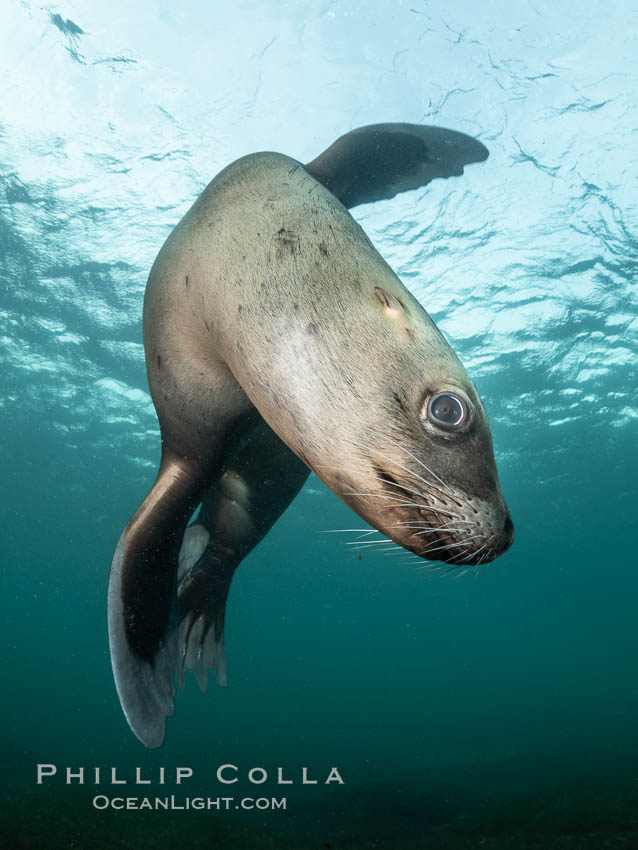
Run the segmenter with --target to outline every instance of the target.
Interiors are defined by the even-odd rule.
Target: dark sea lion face
[[[423,308],[402,287],[393,294],[377,287],[374,292],[380,307],[376,332],[374,328],[365,350],[383,349],[379,357],[371,357],[367,373],[368,419],[357,431],[349,461],[338,472],[321,476],[357,513],[395,542],[427,560],[438,560],[457,565],[473,565],[489,562],[507,550],[513,541],[513,525],[500,488],[486,412],[462,364]]]
[[[482,404],[471,384],[425,376],[420,407],[408,407],[391,439],[380,439],[369,455],[376,480],[367,508],[373,510],[373,523],[381,528],[390,539],[428,560],[441,560],[452,564],[469,565],[491,561],[510,546],[513,538],[513,526],[500,489],[488,423]]]

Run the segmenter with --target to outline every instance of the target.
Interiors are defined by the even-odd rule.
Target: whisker
[[[392,463],[414,478],[420,481],[428,487],[432,489],[433,485],[417,473],[393,459],[378,450],[371,447],[366,447],[360,444],[360,447],[380,456]]]
[[[452,543],[443,545],[433,548],[427,548],[421,551],[417,554],[422,555],[426,555],[433,552],[452,549],[462,545],[469,541],[462,541],[458,543]]]
[[[485,543],[478,549],[465,558],[462,559],[464,560],[468,560],[471,558],[473,558],[487,546],[489,541]]]
[[[470,521],[463,519],[461,515],[438,506],[404,500],[400,500],[398,495],[394,496],[387,494],[344,491],[341,495],[368,498],[384,499],[391,502],[398,507],[415,507],[436,514],[443,514],[457,520],[461,524],[471,525]],[[386,459],[426,486],[431,491],[442,493],[440,489],[406,466],[391,458],[377,449],[352,441],[353,444]],[[438,476],[408,450],[399,445],[399,448],[415,460],[451,493],[451,489]],[[392,486],[419,497],[425,498],[425,494],[401,484],[387,481],[387,485]],[[342,467],[333,467],[323,466],[319,468],[329,468],[352,473],[358,471]],[[365,474],[364,478],[375,478],[377,477]]]
[[[383,499],[397,499],[398,497],[394,497],[384,494],[375,493],[357,492],[342,491],[341,495],[349,496],[372,497]]]
[[[415,529],[414,537],[441,532],[459,533],[466,529],[449,526],[451,521],[455,521],[455,525],[471,527],[473,523],[454,512],[434,505],[430,505],[389,494],[345,492],[342,495],[383,500],[391,504],[386,504],[385,508],[414,507],[432,514],[448,516],[450,520],[443,526],[434,526],[426,524],[416,524],[412,521],[396,524],[388,527]],[[356,446],[383,458],[405,472],[413,479],[420,482],[432,493],[437,492],[445,495],[441,489],[413,470],[395,460],[376,448],[352,441]],[[405,447],[397,443],[399,449],[411,458],[444,488],[448,494],[454,494],[453,490],[426,464]],[[422,550],[416,556],[425,556],[433,552],[458,548],[482,535],[475,535],[460,541]],[[428,498],[426,494],[394,481],[385,480],[385,484],[424,500]],[[467,549],[459,553],[464,561],[474,558],[489,544],[489,540],[473,553],[465,554]],[[329,467],[325,466],[320,468],[338,469],[349,474],[361,475],[361,471],[345,467]],[[365,541],[367,549],[375,545],[390,541],[392,550],[396,545],[386,538],[376,541]],[[343,530],[343,533],[358,531],[365,538],[376,532],[362,529]],[[372,478],[376,480],[376,476],[365,474],[364,478]],[[346,545],[360,545],[358,541]],[[456,499],[449,497],[457,505]],[[404,547],[398,547],[401,552]]]
[[[438,508],[434,509],[422,503],[406,501],[404,497],[375,493],[361,493],[344,491],[341,495],[352,496],[369,497],[393,502],[392,506],[413,506],[421,508],[425,510],[438,511],[445,513],[451,513]],[[456,517],[456,514],[450,514],[451,516]]]
[[[406,491],[415,495],[423,497],[424,495],[423,493],[407,487],[394,481],[385,481],[386,485],[396,487]],[[432,485],[428,485],[428,489],[432,489]],[[440,492],[435,486],[434,489]]]
[[[403,470],[413,477],[425,484],[429,489],[440,493],[446,497],[446,493],[430,481],[428,481],[414,471],[403,465],[374,448],[368,446],[367,450],[377,454]],[[407,449],[396,442],[398,448],[406,453],[418,463],[422,467],[450,493],[454,492],[442,479]],[[360,447],[366,448],[364,445]]]
[[[357,541],[349,541],[344,544],[347,546],[363,546],[370,547],[375,546],[386,543],[393,542],[388,538],[384,538],[379,540],[373,541],[364,541],[360,543]]]
[[[423,518],[417,526],[414,518],[402,521],[395,524],[398,527],[402,526],[407,527],[423,527],[421,528],[430,527],[421,524],[428,521]],[[475,525],[475,523],[469,520],[456,519],[456,523],[467,525]],[[445,521],[444,520],[440,530],[448,529],[453,520],[452,519]]]
[[[453,518],[460,522],[466,522],[458,514],[439,507],[434,507],[421,503],[402,500],[398,497],[375,493],[363,493],[345,492],[341,495],[368,497],[383,499],[393,502],[393,506],[410,506],[417,507],[430,512],[444,514]]]
[[[482,536],[480,533],[465,538],[462,540],[457,542],[453,542],[450,547],[457,547],[466,544],[472,540],[480,538]]]
[[[405,452],[411,457],[431,475],[444,487],[450,492],[453,492],[449,486],[424,463],[406,448],[402,446],[397,443],[398,448]]]
[[[398,466],[410,475],[425,484],[429,489],[445,495],[438,487],[422,478],[412,471],[377,450],[370,447],[367,450],[380,455],[394,465]],[[317,469],[326,469],[344,472],[355,475],[359,478],[367,478],[376,481],[378,480],[377,476],[371,473],[367,473],[355,468],[340,466],[317,465]],[[395,486],[417,495],[423,495],[422,493],[408,488],[396,482],[385,481],[388,486]],[[366,448],[363,444],[359,444],[361,448]]]
[[[419,571],[428,571],[428,573],[436,573],[448,576],[451,572],[451,568],[450,565],[444,562],[437,562],[425,560],[421,558],[419,558],[420,564],[416,569]]]
[[[455,548],[464,544],[468,542],[468,539],[457,543],[448,544],[432,548],[432,547],[427,548],[416,553],[421,556],[426,556],[432,553],[432,552],[448,550]],[[467,552],[467,548],[458,553],[459,556]]]

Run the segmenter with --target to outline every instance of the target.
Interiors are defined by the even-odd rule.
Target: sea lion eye
[[[468,409],[467,405],[463,399],[456,395],[448,392],[444,392],[434,395],[430,400],[428,406],[427,414],[430,421],[439,426],[448,429],[455,429],[460,427],[466,422],[468,414]]]

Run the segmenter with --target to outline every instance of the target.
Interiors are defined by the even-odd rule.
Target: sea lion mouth
[[[431,487],[427,492],[411,479],[406,485],[392,474],[375,463],[374,468],[375,475],[382,488],[392,519],[383,529],[391,540],[426,560],[442,561],[452,565],[469,566],[487,563],[493,560],[511,544],[511,521],[508,514],[505,523],[507,541],[504,545],[498,541],[502,536],[493,525],[491,514],[478,509],[472,500],[449,487]]]

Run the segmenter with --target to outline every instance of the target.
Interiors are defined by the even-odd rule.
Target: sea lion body
[[[404,287],[342,204],[290,157],[266,152],[245,157],[225,169],[207,188],[166,242],[153,268],[146,291],[144,312],[145,342],[150,387],[166,439],[185,454],[207,454],[219,427],[209,414],[220,407],[214,394],[221,385],[225,394],[234,381],[243,389],[225,400],[225,409],[237,417],[248,414],[253,404],[276,433],[286,433],[285,443],[312,468],[351,454],[353,442],[388,426],[385,417],[388,387],[422,375],[405,375],[405,369],[422,373],[422,355],[410,356],[429,335],[429,368],[434,368],[438,346],[445,369],[450,369],[450,350],[423,309]],[[401,298],[418,322],[406,318],[400,330],[387,320],[374,293],[375,285]]]
[[[149,382],[162,433],[162,464],[153,489],[122,535],[114,558],[109,593],[109,634],[118,692],[131,727],[145,744],[156,747],[163,740],[165,715],[173,713],[173,676],[192,666],[203,688],[209,666],[225,683],[224,608],[233,572],[298,492],[310,469],[359,514],[389,538],[421,556],[469,565],[494,558],[511,544],[512,525],[499,487],[487,417],[463,366],[418,301],[404,287],[334,192],[351,204],[390,195],[445,174],[445,156],[449,156],[449,174],[459,174],[459,163],[486,158],[462,135],[436,129],[381,125],[346,136],[307,166],[276,152],[249,155],[229,166],[212,181],[166,241],[151,271],[144,303],[144,338]],[[374,173],[367,182],[353,166],[362,151],[377,164],[388,163],[389,177]],[[412,160],[397,155],[397,143],[406,136]],[[432,144],[427,155],[413,153],[425,137]],[[198,521],[187,529],[188,519],[201,502]]]

